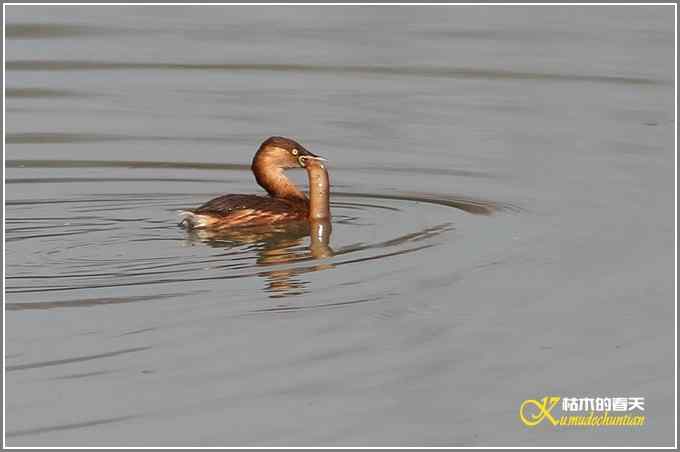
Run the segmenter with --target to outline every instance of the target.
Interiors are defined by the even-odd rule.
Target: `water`
[[[6,421],[8,446],[367,445],[669,445],[673,444],[674,44],[672,7],[8,7],[6,35]],[[330,161],[333,223],[329,240],[317,240],[305,227],[226,237],[191,235],[176,227],[178,209],[195,206],[221,193],[259,193],[247,166],[259,143],[269,135],[291,136]],[[526,429],[517,418],[521,400],[549,396],[645,396],[648,425],[637,429]],[[292,176],[304,186],[303,172]]]

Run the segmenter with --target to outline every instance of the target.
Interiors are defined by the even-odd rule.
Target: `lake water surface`
[[[8,6],[6,10],[5,283],[6,440],[9,446],[460,446],[673,445],[674,436],[674,7],[245,7],[82,7]],[[271,134],[295,137],[308,149],[331,160],[333,229],[321,252],[305,228],[218,238],[188,233],[176,227],[178,209],[195,206],[221,193],[260,193],[248,165],[259,143]],[[647,425],[636,428],[526,428],[517,417],[521,401],[546,396],[645,396]],[[292,174],[304,186],[304,172]]]

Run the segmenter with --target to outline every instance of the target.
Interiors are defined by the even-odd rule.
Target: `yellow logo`
[[[644,397],[572,397],[546,396],[541,399],[527,399],[522,402],[519,409],[519,416],[522,423],[528,427],[534,427],[546,420],[553,427],[639,427],[645,425],[646,421]]]
[[[554,427],[560,422],[550,413],[559,402],[561,398],[557,396],[547,396],[540,400],[528,399],[523,402],[520,407],[519,414],[520,418],[525,425],[532,427],[538,424],[547,418]]]

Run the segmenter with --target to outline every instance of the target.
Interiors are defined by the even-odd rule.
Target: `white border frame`
[[[279,3],[155,3],[132,3],[128,2],[118,3],[11,3],[3,3],[3,163],[2,167],[3,181],[3,223],[2,227],[3,251],[3,291],[2,298],[3,314],[3,361],[3,403],[2,448],[7,449],[66,449],[70,450],[93,449],[112,449],[116,450],[133,449],[264,449],[344,449],[348,450],[363,449],[536,449],[613,449],[617,450],[640,449],[677,449],[677,428],[678,424],[677,411],[677,232],[677,50],[677,3],[662,2],[658,3],[535,3],[518,2],[514,3],[359,3],[354,2],[336,3],[301,3],[297,2]],[[68,447],[64,446],[44,447],[18,446],[10,447],[6,445],[5,360],[6,349],[5,282],[6,269],[5,248],[5,220],[6,216],[5,203],[5,163],[6,119],[5,97],[6,27],[6,6],[165,6],[674,6],[675,31],[674,78],[674,122],[675,126],[674,181],[675,194],[674,211],[674,231],[675,235],[674,260],[675,273],[674,290],[675,302],[674,317],[675,333],[674,331],[675,392],[674,396],[675,416],[674,446],[641,447],[587,446],[570,447],[566,446],[556,446],[552,447],[532,446],[485,447],[481,446],[469,447],[460,446],[442,447],[400,447],[396,446],[362,447],[293,447],[289,446],[275,447],[259,447],[255,446],[237,447],[233,446],[217,447],[117,447],[113,446],[97,447]]]

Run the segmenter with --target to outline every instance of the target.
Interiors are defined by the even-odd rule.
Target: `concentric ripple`
[[[221,292],[227,287],[230,293],[247,292],[252,280],[271,298],[308,293],[315,273],[426,252],[449,238],[456,231],[456,221],[470,214],[489,215],[497,210],[511,208],[496,203],[459,197],[417,193],[360,193],[334,191],[332,204],[333,222],[323,230],[324,237],[317,236],[307,223],[273,227],[266,230],[243,229],[225,236],[188,232],[176,227],[178,209],[199,204],[216,193],[180,193],[167,191],[169,187],[188,186],[225,181],[204,176],[205,165],[197,165],[195,177],[175,178],[162,174],[157,177],[119,177],[115,170],[105,177],[83,175],[78,169],[98,164],[94,162],[9,162],[13,175],[6,182],[19,193],[56,193],[52,196],[8,196],[6,229],[8,269],[6,293],[8,310],[63,308],[134,302]],[[36,167],[60,167],[59,176],[28,176],[21,173]],[[223,169],[237,170],[245,179],[230,191],[248,191],[245,167],[227,164]],[[150,189],[143,193],[129,193],[122,188],[130,183]],[[168,165],[158,164],[155,169],[167,171]],[[137,164],[143,168],[154,167],[148,162]],[[191,164],[174,164],[175,168],[187,168]],[[93,298],[92,291],[103,295]],[[132,164],[120,162],[118,167]],[[96,192],[105,186],[106,192]]]

